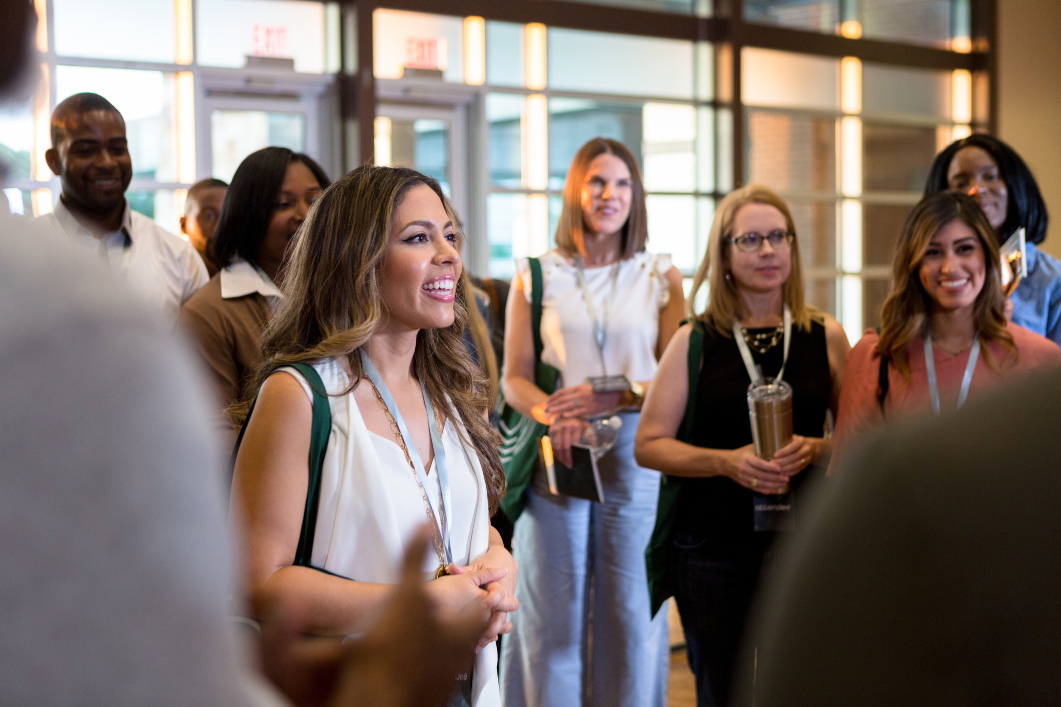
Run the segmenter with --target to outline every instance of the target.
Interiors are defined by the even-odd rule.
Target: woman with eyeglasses
[[[1006,307],[1012,321],[1061,345],[1061,261],[1037,248],[1046,238],[1048,223],[1047,209],[1035,179],[1027,165],[1011,147],[995,137],[984,134],[974,134],[950,144],[934,160],[925,189],[925,196],[945,190],[966,194],[977,202],[991,226],[998,244],[1002,245],[1020,228],[1025,228],[1027,267],[1028,273],[1010,297]]]
[[[730,705],[741,691],[734,686],[739,648],[762,565],[777,531],[757,528],[756,503],[771,497],[793,514],[800,504],[799,489],[815,469],[822,470],[830,454],[830,441],[823,437],[827,412],[836,410],[849,345],[842,328],[833,318],[806,305],[798,239],[788,205],[768,188],[753,183],[730,194],[719,204],[709,237],[708,251],[697,272],[687,306],[691,322],[681,327],[664,353],[654,381],[645,401],[634,450],[639,463],[667,474],[648,558],[654,610],[672,593],[676,597],[685,632],[689,664],[695,674],[699,707]],[[759,459],[754,448],[747,398],[750,383],[779,377],[793,388],[793,439],[770,459]],[[693,308],[698,291],[709,284],[707,308],[698,314]],[[698,361],[689,358],[698,348],[702,351]],[[692,424],[682,424],[688,409]],[[691,371],[699,371],[697,381],[690,380]]]
[[[989,219],[978,203],[964,194],[943,191],[925,198],[913,209],[896,244],[892,267],[892,289],[883,306],[881,331],[867,330],[848,356],[846,379],[838,410],[833,471],[841,461],[845,450],[861,432],[894,417],[932,409],[936,414],[961,407],[969,395],[975,395],[1007,378],[1043,367],[1061,365],[1061,351],[1056,344],[1004,318],[999,251]]]

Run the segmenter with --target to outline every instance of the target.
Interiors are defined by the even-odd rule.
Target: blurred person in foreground
[[[0,527],[4,578],[0,589],[0,704],[198,705],[283,705],[246,664],[229,618],[234,558],[225,530],[219,475],[221,459],[203,422],[206,405],[188,349],[174,343],[155,313],[94,260],[87,262],[77,248],[40,222],[0,215],[0,364],[12,374],[0,377]],[[409,575],[416,572],[424,554],[422,537],[414,543],[405,567],[406,582],[361,639],[346,646],[306,643],[299,639],[301,607],[291,606],[269,618],[262,646],[262,666],[299,706],[372,704],[408,707],[441,703],[450,687],[453,673],[471,650],[487,622],[487,614],[439,615]],[[0,96],[22,77],[22,69],[34,63],[30,40],[36,19],[29,1],[0,0]]]
[[[151,219],[131,209],[125,197],[133,172],[124,118],[106,98],[94,93],[78,93],[60,102],[51,115],[51,148],[44,153],[48,166],[61,180],[62,192],[54,211],[38,218],[67,236],[85,250],[104,260],[112,272],[128,282],[132,291],[155,308],[169,327],[175,326],[179,309],[208,279],[206,267],[191,243],[161,228]]]
[[[180,219],[181,232],[185,235],[203,260],[210,277],[216,274],[218,269],[215,263],[212,252],[212,244],[228,186],[222,179],[208,178],[200,181],[189,188],[185,204],[184,214]]]
[[[892,266],[892,290],[883,306],[881,331],[867,330],[848,356],[836,427],[836,449],[831,467],[834,471],[845,449],[862,431],[896,417],[928,408],[938,414],[943,410],[960,408],[968,396],[1038,368],[1061,366],[1061,351],[1055,343],[1005,319],[998,246],[987,218],[972,198],[955,192],[938,192],[923,199],[910,214],[897,241]]]
[[[1033,174],[1019,155],[1006,143],[990,135],[977,133],[954,142],[937,155],[932,165],[925,189],[925,197],[937,191],[948,190],[968,195],[976,201],[989,221],[1000,247],[1021,227],[1025,230],[1028,275],[1019,284],[1006,303],[1009,319],[1031,331],[1061,344],[1061,261],[1037,248],[1047,237],[1048,211]]]
[[[1061,417],[1061,372],[1037,375],[977,398],[957,413],[912,418],[886,434],[877,434],[842,461],[842,473],[823,493],[764,584],[759,623],[765,630],[758,654],[755,703],[758,707],[980,707],[1017,707],[1056,704],[1061,693],[1061,535],[1061,467],[1056,450],[1043,442],[1056,438]]]
[[[220,271],[185,303],[180,312],[180,323],[195,341],[217,389],[219,425],[229,433],[228,442],[235,442],[235,432],[226,408],[240,400],[244,385],[260,363],[262,332],[282,302],[282,284],[293,240],[315,200],[330,182],[322,168],[310,157],[282,147],[267,147],[252,153],[241,162],[227,191],[213,243],[212,251]]]
[[[433,533],[433,557],[421,566],[423,589],[437,606],[456,610],[470,605],[489,608],[493,620],[480,637],[478,654],[454,678],[449,705],[499,707],[495,638],[509,629],[508,612],[515,611],[516,565],[488,521],[505,489],[494,430],[487,423],[488,384],[460,339],[473,303],[460,252],[463,239],[458,220],[437,181],[410,169],[366,166],[350,172],[322,192],[294,244],[284,288],[285,304],[263,335],[263,360],[239,411],[244,427],[235,462],[231,503],[247,549],[243,570],[254,615],[267,616],[279,602],[305,605],[309,633],[337,637],[358,632],[396,590],[403,547],[427,517]]]
[[[709,236],[708,251],[698,269],[688,301],[691,322],[681,327],[664,353],[644,407],[634,449],[640,464],[667,474],[660,493],[655,530],[646,555],[653,612],[673,593],[685,632],[689,665],[695,675],[699,707],[735,706],[734,673],[751,603],[763,565],[777,539],[786,534],[755,512],[756,505],[789,506],[783,518],[800,517],[804,483],[824,472],[832,441],[823,436],[828,411],[836,411],[849,344],[837,320],[806,305],[799,241],[790,209],[780,197],[762,185],[751,184],[734,191],[719,203]],[[748,385],[762,382],[764,375],[791,385],[793,438],[770,459],[761,459],[756,452],[748,409]],[[709,301],[702,314],[691,308],[699,289],[709,285]]]

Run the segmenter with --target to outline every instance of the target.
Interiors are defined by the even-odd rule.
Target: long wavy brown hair
[[[928,315],[933,302],[921,283],[919,273],[922,261],[932,239],[941,229],[957,219],[974,230],[983,249],[985,260],[985,282],[974,303],[973,315],[986,363],[996,372],[1011,354],[1015,364],[1019,354],[1012,336],[1006,329],[1000,269],[1000,252],[992,227],[975,201],[966,195],[953,192],[938,192],[925,198],[915,206],[907,218],[895,247],[892,263],[892,289],[882,308],[882,325],[876,350],[881,356],[889,356],[906,381],[910,378],[909,363],[905,348],[911,339],[924,336],[929,325]],[[987,346],[988,342],[999,342],[1004,347],[1003,362],[997,362]]]
[[[806,304],[799,241],[794,221],[787,203],[769,188],[760,184],[752,183],[733,191],[719,202],[709,234],[707,251],[695,274],[691,291],[686,302],[687,315],[692,319],[698,319],[721,335],[732,338],[732,325],[743,313],[736,282],[727,276],[729,272],[729,240],[733,235],[733,222],[738,211],[747,204],[763,204],[775,207],[785,217],[787,230],[794,235],[790,249],[790,273],[782,288],[783,301],[789,308],[796,326],[806,331],[810,330],[812,315],[822,322],[822,314]],[[695,312],[695,300],[699,291],[706,283],[708,287],[708,303],[703,313]]]
[[[283,287],[284,300],[280,310],[263,332],[263,359],[232,415],[239,425],[247,417],[254,396],[267,376],[277,367],[294,363],[313,364],[329,358],[345,358],[352,373],[351,391],[363,377],[359,349],[384,322],[385,309],[382,297],[382,275],[391,237],[391,221],[395,209],[409,190],[422,183],[436,193],[457,229],[460,222],[436,180],[406,168],[364,166],[349,173],[326,189],[317,199],[298,234]],[[445,328],[420,330],[412,363],[413,374],[425,385],[435,407],[451,419],[459,419],[467,433],[465,438],[476,450],[484,472],[491,516],[504,493],[505,479],[498,454],[499,437],[486,420],[490,385],[479,367],[474,364],[461,339],[468,322],[472,286],[463,272],[456,285],[453,325]]]

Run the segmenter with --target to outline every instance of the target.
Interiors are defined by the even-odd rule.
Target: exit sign
[[[447,64],[446,49],[446,40],[442,38],[424,38],[408,37],[406,41],[404,67],[414,69],[423,69],[444,70]]]
[[[286,57],[286,25],[269,25],[262,23],[256,23],[252,25],[252,39],[251,54],[256,56],[279,57]]]

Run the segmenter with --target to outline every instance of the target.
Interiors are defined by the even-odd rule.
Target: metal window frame
[[[710,17],[610,6],[603,13],[601,4],[563,0],[364,0],[341,0],[342,11],[351,15],[355,21],[342,23],[344,35],[341,48],[356,53],[356,70],[340,80],[342,118],[345,124],[356,125],[356,131],[346,131],[349,140],[357,134],[357,163],[372,163],[376,90],[372,64],[373,50],[372,11],[380,8],[456,16],[481,16],[491,20],[521,23],[541,22],[545,26],[680,40],[710,42],[730,55],[729,101],[713,101],[733,110],[733,186],[745,183],[743,150],[735,148],[744,144],[741,80],[741,49],[748,46],[829,57],[855,57],[865,62],[895,66],[943,70],[961,69],[987,73],[989,81],[989,131],[997,131],[997,62],[994,52],[997,35],[997,0],[971,0],[973,52],[967,53],[876,39],[857,39],[743,21],[743,0],[713,0],[713,13]],[[344,56],[343,65],[349,67],[352,63]],[[354,155],[349,144],[346,153]]]

